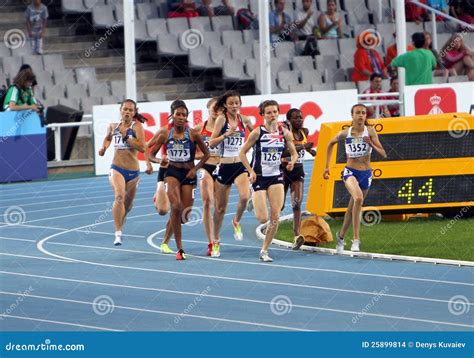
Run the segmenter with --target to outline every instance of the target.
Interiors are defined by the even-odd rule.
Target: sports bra
[[[364,126],[364,130],[361,137],[353,137],[351,133],[352,133],[352,126],[348,130],[348,135],[345,140],[345,148],[346,154],[348,158],[357,158],[366,156],[370,155],[372,151],[372,147],[365,140],[366,137],[369,137],[367,126]]]

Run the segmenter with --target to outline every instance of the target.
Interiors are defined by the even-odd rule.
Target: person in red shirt
[[[387,78],[388,76],[387,68],[383,62],[381,57],[375,48],[380,45],[380,39],[378,36],[372,35],[366,30],[357,37],[357,49],[354,55],[354,71],[352,75],[352,82],[367,81],[372,74],[376,73],[380,74],[383,78]]]
[[[385,63],[387,67],[390,67],[390,64],[393,59],[398,56],[397,46],[396,41],[396,34],[394,31],[393,35],[395,42],[387,48],[386,53],[386,61]],[[407,46],[407,52],[411,51],[415,48],[410,44],[408,45]]]
[[[382,75],[375,73],[370,76],[370,87],[365,90],[362,94],[382,93]],[[390,117],[390,113],[386,105],[382,105],[378,107],[373,106],[367,107],[367,118],[373,118]],[[375,97],[366,97],[366,100],[370,101],[373,100],[383,100],[388,98],[383,96],[379,96]],[[377,114],[378,111],[378,116]]]
[[[390,117],[399,117],[400,115],[400,105],[398,104],[389,104],[391,105],[387,105],[387,107],[390,113]],[[399,81],[397,76],[393,76],[390,80],[390,87],[389,92],[399,92]],[[395,100],[400,98],[397,96],[386,96],[385,99],[390,100]]]

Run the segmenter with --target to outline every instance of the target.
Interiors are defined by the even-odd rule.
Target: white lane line
[[[12,254],[0,252],[0,254],[1,256],[18,257],[30,259],[35,259],[51,261],[67,262],[69,263],[72,261],[69,259],[55,259],[47,257],[33,256],[28,255]]]
[[[119,309],[136,312],[142,312],[158,314],[170,316],[180,316],[189,317],[197,319],[215,321],[253,326],[295,331],[310,331],[310,330],[278,325],[267,324],[255,322],[229,319],[203,315],[196,315],[188,313],[178,312],[173,312],[131,307],[127,306],[113,305],[114,309]],[[78,304],[94,306],[100,303],[60,298],[56,297],[33,295],[29,294],[27,298],[33,298],[61,302],[73,303]],[[18,293],[0,291],[0,294],[18,296]]]
[[[10,318],[23,320],[40,322],[61,325],[77,327],[93,329],[104,331],[108,331],[121,332],[121,330],[119,330],[107,328],[95,326],[79,324],[60,321],[56,321],[37,318],[12,315],[2,314],[1,316],[4,318]],[[6,324],[3,328],[5,329]]]
[[[31,213],[37,212],[50,211],[55,211],[63,209],[77,208],[82,207],[107,204],[102,202],[93,202],[95,203],[76,205],[70,206],[56,207],[34,210],[27,210],[26,213],[27,215]],[[152,200],[153,195],[156,191],[149,191],[145,192],[142,191],[138,192],[134,202],[145,200]],[[66,199],[68,200],[53,201],[37,203],[19,205],[15,204],[8,206],[4,207],[18,206],[22,207],[34,205],[55,203],[58,202],[71,202],[72,199]],[[100,198],[109,197],[111,205],[114,200],[112,191],[111,194],[106,196],[102,196],[83,198],[78,198],[81,200],[89,199],[94,201],[96,198]],[[230,198],[239,196],[237,194],[232,194],[228,197]],[[196,199],[195,203],[201,203],[200,197]],[[0,218],[8,215],[6,214],[0,214]],[[140,197],[144,194],[150,194],[145,197]],[[76,198],[73,200],[77,202]],[[152,204],[149,205],[153,206]]]
[[[123,289],[124,288],[136,290],[148,291],[173,294],[189,296],[199,296],[199,293],[193,292],[180,291],[128,285],[107,283],[102,282],[82,280],[36,275],[4,271],[0,271],[1,274],[39,278],[43,279],[67,282],[72,282],[82,284],[86,284],[111,287]],[[465,327],[474,327],[473,325],[468,325],[457,323],[421,319],[417,318],[388,315],[359,311],[361,312],[354,311],[335,309],[325,307],[301,305],[292,303],[292,307],[303,309],[341,313],[345,314],[369,316],[369,317],[386,318],[398,320],[404,320],[417,322],[432,323],[447,325],[453,325]],[[260,304],[267,305],[271,305],[272,302],[267,301],[218,295],[206,294],[207,297],[224,300]]]
[[[347,271],[330,269],[313,268],[307,267],[284,265],[272,263],[268,266],[274,267],[292,269],[290,270],[296,269],[309,271],[324,272],[344,274],[351,275],[362,276],[377,277],[393,279],[409,280],[434,283],[439,283],[457,285],[474,286],[474,284],[470,283],[461,282],[455,281],[445,281],[402,276],[386,275],[370,273],[351,272]],[[234,260],[225,259],[219,258],[212,258],[201,256],[188,255],[199,259],[228,262],[232,263],[252,265],[257,265],[261,266],[263,264],[258,262],[253,262]],[[165,228],[150,235],[147,239],[148,244],[153,247],[159,250],[159,246],[153,242],[154,237],[164,232]]]
[[[0,227],[0,229],[5,228],[21,227],[30,228],[34,228],[49,229],[53,230],[62,231],[68,230],[67,228],[53,227],[46,226],[36,225],[18,224],[20,225],[6,225],[2,227]],[[98,234],[106,235],[110,235],[114,236],[115,234],[114,233],[98,231],[88,230],[77,230],[77,232],[85,233]],[[122,234],[122,237],[127,237],[144,238],[144,236],[142,235],[126,234]],[[94,224],[89,227],[94,227],[97,225],[95,224]],[[12,238],[7,238],[10,239],[14,239]],[[3,237],[6,238],[8,237]]]
[[[453,285],[474,286],[474,284],[455,281],[446,281],[411,277],[365,273],[337,270],[313,268],[312,270],[320,272],[327,272],[351,275],[358,276],[377,277],[421,282],[425,282],[445,284]],[[44,246],[48,241],[55,237],[71,232],[83,229],[90,225],[85,225],[79,227],[70,229],[66,231],[56,233],[46,237],[37,242],[37,247],[43,254],[64,260],[108,267],[114,267],[135,270],[149,270],[153,272],[153,269],[148,269],[125,266],[112,265],[93,262],[74,259],[55,254],[45,249]],[[158,235],[160,233],[165,231],[165,228],[151,235],[147,238],[147,242],[152,246],[156,247],[152,241],[154,236]],[[150,216],[152,215],[156,215],[156,213],[151,214],[147,214],[131,216],[129,219],[133,218]],[[173,273],[179,275],[184,275],[185,273],[170,271],[163,271],[161,272]],[[291,269],[294,269],[294,266],[282,265],[276,265],[279,267],[283,267]],[[96,225],[100,225],[114,221],[112,220],[102,222]],[[197,222],[201,220],[195,220],[192,222]],[[271,264],[271,266],[275,266],[275,264]],[[212,278],[212,275],[207,277]],[[231,213],[225,215],[231,215]]]
[[[448,300],[421,297],[390,294],[381,293],[373,291],[349,290],[351,289],[334,288],[323,286],[309,285],[305,285],[302,287],[309,288],[318,290],[339,292],[372,296],[379,296],[395,298],[400,299],[423,301],[441,303],[445,304],[451,302]],[[154,252],[137,250],[112,248],[95,246],[73,244],[59,243],[53,243],[48,244],[54,245],[85,248],[98,249],[110,251],[123,252],[127,252],[143,254],[147,254],[163,256],[171,256],[167,254],[162,254],[158,252]],[[256,281],[250,280],[250,282],[269,284],[273,283],[270,281]],[[474,303],[466,303],[462,302],[463,305],[474,305]],[[246,262],[239,261],[235,263],[248,263]],[[199,257],[197,256],[191,255],[187,255],[193,257]],[[218,260],[210,259],[216,261],[224,261],[222,260]],[[22,240],[23,241],[27,241],[32,242],[29,240]],[[282,284],[286,284],[283,281]],[[273,265],[270,267],[274,267]]]
[[[58,194],[50,195],[40,195],[36,196],[34,192],[25,194],[25,198],[20,197],[17,195],[11,198],[2,198],[2,202],[5,201],[15,201],[18,199],[30,199],[27,203],[31,202],[31,199],[41,199],[45,198],[69,196],[69,197],[78,195],[77,193],[79,192],[79,195],[88,195],[94,196],[95,194],[100,193],[112,192],[112,188],[105,188],[102,190],[98,190],[94,191],[87,188],[81,188],[76,187],[76,191],[71,193]],[[146,186],[140,187],[147,192],[150,189],[155,189],[156,185],[154,186],[150,185],[145,187]],[[23,204],[15,204],[20,206]]]

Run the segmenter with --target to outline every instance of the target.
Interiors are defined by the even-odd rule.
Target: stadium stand
[[[224,88],[238,86],[242,94],[260,93],[256,74],[259,68],[259,53],[258,30],[239,30],[235,18],[230,16],[183,18],[166,18],[168,12],[166,0],[142,0],[135,3],[135,22],[138,98],[148,100],[209,97],[218,93]],[[0,43],[1,69],[0,81],[8,85],[22,63],[30,63],[38,78],[38,97],[47,104],[66,103],[88,112],[93,104],[115,103],[125,97],[125,74],[123,42],[123,9],[121,0],[54,0],[49,3],[50,18],[44,44],[44,56],[31,56],[28,44],[12,49]],[[279,42],[272,50],[271,69],[274,91],[279,92],[357,88],[362,91],[366,86],[350,82],[357,35],[368,29],[375,29],[382,40],[377,50],[383,57],[389,45],[394,43],[394,15],[392,0],[337,0],[338,12],[343,15],[346,37],[336,40],[317,40],[319,56],[303,56],[304,41],[292,42]],[[24,0],[11,0],[5,5],[10,16],[0,22],[0,36],[23,20]],[[438,50],[452,36],[449,26],[442,22],[437,24]],[[407,40],[415,32],[426,30],[431,32],[431,24],[407,22]],[[257,0],[233,0],[234,9],[248,8],[257,15]],[[302,5],[301,0],[286,0],[285,11],[292,16]],[[316,17],[326,10],[326,0],[313,0]],[[474,33],[465,33],[464,40],[467,46],[474,48]],[[466,81],[467,77],[463,75],[449,78],[449,82]],[[436,83],[445,80],[441,78],[435,78]],[[189,35],[195,36],[191,41]]]

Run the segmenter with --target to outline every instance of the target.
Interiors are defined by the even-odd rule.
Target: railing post
[[[59,127],[56,127],[52,128],[54,131],[55,149],[55,161],[59,162],[60,160],[61,162],[61,128]]]
[[[439,47],[438,48],[437,37],[437,32],[436,19],[436,15],[434,11],[431,12],[432,18],[432,22],[431,20],[432,28],[432,43],[433,49],[437,51]]]

